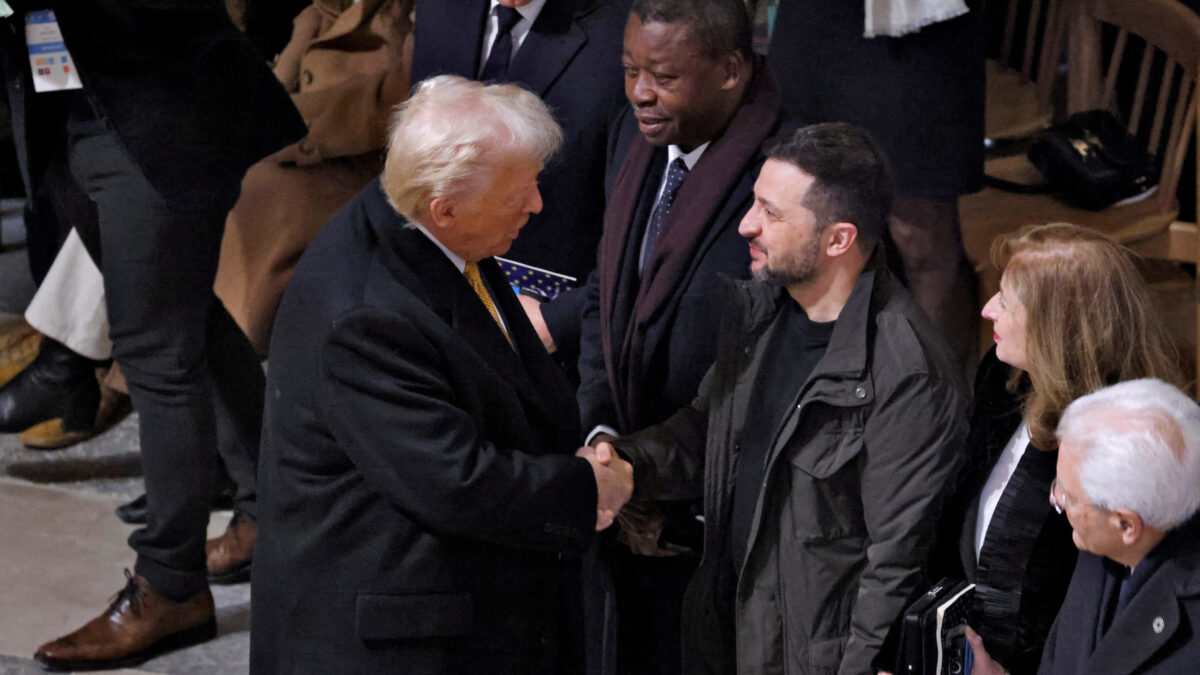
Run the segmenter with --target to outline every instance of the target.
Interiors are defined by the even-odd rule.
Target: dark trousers
[[[76,106],[68,120],[68,158],[71,174],[95,206],[114,359],[119,362],[140,420],[140,439],[149,509],[148,524],[131,535],[129,542],[137,554],[136,571],[146,578],[155,590],[172,599],[184,599],[206,587],[204,541],[210,506],[219,478],[218,443],[225,445],[225,465],[239,482],[239,505],[253,513],[253,479],[261,424],[264,378],[253,348],[212,292],[225,215],[236,199],[240,176],[196,176],[213,185],[211,201],[199,210],[179,210],[153,188],[114,135],[87,106]]]
[[[617,626],[617,645],[616,672],[621,675],[671,675],[681,673],[681,626],[683,597],[699,563],[699,556],[685,555],[674,557],[651,557],[633,554],[626,546],[615,544],[609,553],[609,566],[615,591]]]

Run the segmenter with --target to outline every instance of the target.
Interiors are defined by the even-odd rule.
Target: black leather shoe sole
[[[36,655],[35,659],[45,670],[55,672],[88,671],[135,667],[156,656],[172,651],[208,641],[216,637],[217,631],[216,617],[195,627],[167,635],[144,650],[112,660],[62,660]]]

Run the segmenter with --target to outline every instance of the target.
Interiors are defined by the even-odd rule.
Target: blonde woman
[[[1127,250],[1099,233],[1067,223],[1029,226],[996,243],[992,259],[1003,271],[999,292],[985,305],[981,315],[993,323],[995,347],[983,360],[977,378],[968,447],[969,461],[943,515],[933,574],[963,577],[977,584],[974,608],[970,623],[993,658],[1014,674],[1036,671],[1046,636],[1061,603],[1077,557],[1069,523],[1047,502],[1057,457],[1055,430],[1064,408],[1077,398],[1110,384],[1150,376],[1180,385],[1181,373],[1171,343],[1151,310],[1146,287]]]

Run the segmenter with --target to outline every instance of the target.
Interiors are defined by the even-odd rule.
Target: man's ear
[[[851,223],[845,222],[837,222],[826,227],[822,235],[827,241],[825,248],[828,257],[837,257],[843,255],[855,246],[857,239],[857,227]]]
[[[446,196],[440,196],[431,200],[429,205],[430,219],[432,225],[437,228],[444,230],[453,228],[456,221],[456,202],[452,197]]]
[[[724,78],[721,89],[730,90],[737,86],[747,71],[744,66],[746,61],[745,56],[739,51],[732,51],[721,57],[721,65]]]
[[[1117,531],[1124,545],[1131,546],[1139,541],[1145,532],[1146,527],[1140,516],[1136,513],[1127,509],[1116,509],[1109,513],[1108,523],[1110,527]]]

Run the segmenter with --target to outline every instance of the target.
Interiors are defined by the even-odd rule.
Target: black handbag
[[[1159,161],[1107,110],[1091,110],[1078,113],[1044,131],[1028,150],[1029,160],[1044,176],[1051,190],[1062,195],[1070,203],[1089,210],[1101,210],[1119,201],[1143,195],[1157,186],[1160,175]]]
[[[963,632],[972,606],[975,585],[959,580],[944,578],[919,596],[914,596],[903,612],[894,621],[877,657],[872,662],[873,669],[889,671],[895,675],[958,675],[970,673],[974,656]]]

